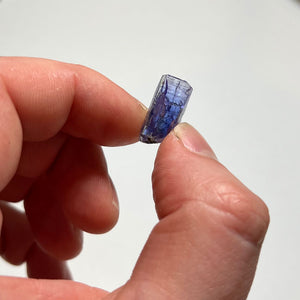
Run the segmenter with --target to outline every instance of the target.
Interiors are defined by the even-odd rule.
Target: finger
[[[89,139],[99,144],[112,145],[126,144],[137,141],[140,129],[146,112],[140,103],[116,85],[102,75],[85,67],[48,60],[29,58],[9,58],[1,57],[0,62],[0,75],[5,85],[1,89],[2,96],[7,99],[7,106],[14,104],[22,125],[24,140],[31,141],[45,140],[55,136],[63,127],[65,132],[74,136]],[[20,123],[15,118],[10,123]]]
[[[94,144],[85,140],[70,138],[62,150],[54,165],[49,173],[54,187],[57,199],[62,205],[64,212],[71,222],[81,229],[91,233],[102,233],[107,231],[113,227],[117,221],[119,213],[117,196],[107,171],[106,162],[101,148]]]
[[[22,147],[22,151],[18,167],[16,174],[28,178],[36,178],[45,173],[55,160],[57,155],[66,139],[66,135],[61,133],[47,140],[40,142],[24,142]]]
[[[32,188],[29,194],[25,197],[24,204],[25,209],[28,220],[35,239],[45,252],[61,260],[69,259],[78,255],[81,250],[83,241],[82,238],[82,232],[68,220],[63,211],[61,205],[56,196],[54,186],[49,175],[45,174],[39,178]]]
[[[268,225],[268,212],[262,201],[245,187],[220,164],[216,161],[213,152],[201,136],[190,126],[186,124],[181,124],[165,140],[161,145],[158,152],[153,173],[153,185],[156,207],[160,221],[151,234],[138,262],[131,278],[123,295],[129,296],[135,288],[135,297],[142,299],[230,299],[246,299],[254,275],[261,244]],[[146,293],[150,288],[155,294]]]
[[[105,160],[100,148],[96,145],[85,140],[69,138],[65,144],[50,171],[40,180],[35,183],[27,197],[25,197],[25,209],[33,232],[36,239],[45,251],[61,259],[65,259],[73,257],[78,254],[81,248],[81,235],[78,230],[79,228],[89,232],[98,233],[104,232],[110,229],[116,222],[118,218],[118,212],[117,197],[108,175]]]
[[[103,299],[107,292],[103,290],[96,288],[90,287],[80,283],[67,280],[43,280],[31,279],[8,277],[0,277],[0,283],[1,299],[7,299],[16,300],[21,298],[23,300],[30,300],[39,298],[40,299],[49,299],[58,300],[62,299],[67,300],[80,300],[85,299],[94,300]]]
[[[5,202],[1,201],[0,206],[4,217],[0,240],[1,250],[0,252],[2,257],[7,261],[12,264],[18,265],[22,263],[26,260],[28,276],[33,278],[56,279],[71,279],[71,275],[65,262],[60,261],[55,258],[48,255],[39,248],[35,243],[27,220],[25,214]]]
[[[17,168],[18,163],[21,151],[22,139],[22,127],[15,108],[12,102],[0,77],[0,166],[1,164],[0,173],[0,191],[4,188],[14,175]],[[0,69],[1,71],[1,64]]]
[[[43,141],[55,136],[62,130],[66,133],[74,136],[89,139],[99,144],[108,145],[119,145],[131,143],[137,141],[140,129],[146,112],[140,103],[116,85],[102,75],[96,72],[78,65],[73,65],[47,60],[28,58],[12,58],[0,57],[0,166],[0,191],[5,187],[15,174],[21,153],[22,141]]]
[[[67,136],[61,133],[48,140],[40,142],[24,142],[20,159],[16,173],[7,185],[0,193],[0,199],[12,202],[16,202],[24,199],[25,195],[27,194],[35,180],[37,178],[44,173],[45,173],[54,161]]]
[[[3,225],[1,233],[0,244],[0,253],[3,258],[10,263],[16,265],[22,264],[26,259],[27,261],[28,276],[36,278],[43,278],[70,279],[71,277],[65,262],[60,261],[55,258],[48,255],[35,245],[33,235],[25,214],[12,207],[7,202],[0,201],[0,207],[4,215]],[[2,222],[2,213],[1,215],[1,224]]]
[[[61,261],[57,259],[52,256],[50,256],[41,249],[37,244],[33,244],[26,256],[27,270],[27,274],[29,278],[46,279],[72,279],[71,274],[65,261]]]
[[[17,175],[15,175],[9,182],[6,186],[1,192],[0,190],[0,199],[3,200],[11,202],[17,202],[23,200],[26,194],[27,194],[35,180],[35,179],[25,177]]]
[[[28,252],[34,241],[28,222],[26,218],[25,214],[13,207],[7,203],[0,201],[0,208],[2,212],[3,216],[3,221],[1,233],[1,255],[5,260],[14,265],[18,265],[24,262],[26,258]]]

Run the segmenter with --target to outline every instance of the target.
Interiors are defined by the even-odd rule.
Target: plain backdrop
[[[186,79],[193,86],[194,91],[183,120],[192,124],[204,135],[215,151],[220,161],[228,167],[234,174],[265,201],[270,208],[271,224],[262,251],[254,284],[249,296],[249,300],[295,300],[300,299],[299,270],[300,243],[299,238],[300,226],[300,160],[299,123],[300,101],[300,1],[286,0],[216,0],[212,1],[196,0],[154,0],[150,1],[134,0],[84,0],[45,1],[39,0],[1,0],[0,5],[0,55],[42,57],[86,65],[103,73],[148,106],[161,75],[167,73]],[[137,144],[120,148],[105,148],[110,172],[118,192],[121,210],[120,219],[117,225],[110,233],[103,235],[85,235],[85,245],[82,255],[69,262],[75,279],[88,284],[112,290],[127,280],[149,233],[157,220],[152,199],[151,174],[157,146]],[[25,266],[13,267],[0,261],[0,274],[25,276]]]

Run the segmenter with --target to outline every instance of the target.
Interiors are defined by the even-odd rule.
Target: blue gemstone
[[[184,112],[191,94],[193,90],[191,86],[185,81],[170,75],[163,75],[159,83],[150,106],[144,123],[140,135],[140,141],[146,143],[160,143],[173,128],[179,123]]]

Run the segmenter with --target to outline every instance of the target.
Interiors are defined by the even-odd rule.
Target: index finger
[[[75,137],[87,139],[102,145],[122,145],[137,141],[139,133],[146,111],[139,102],[104,76],[92,70],[82,66],[63,63],[44,59],[26,58],[0,57],[0,162],[1,166],[0,175],[0,191],[10,180],[16,171],[21,153],[23,141],[43,141],[55,136],[61,131]]]
[[[24,141],[39,141],[48,139],[55,135],[61,130],[75,137],[85,138],[102,145],[119,145],[131,143],[137,141],[140,129],[146,112],[140,102],[135,99],[122,89],[102,75],[88,68],[78,65],[68,64],[50,60],[31,58],[11,58],[1,57],[0,62],[0,86],[2,98],[6,95],[14,106],[21,124]]]

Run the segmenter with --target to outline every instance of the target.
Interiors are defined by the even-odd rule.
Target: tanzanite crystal
[[[173,128],[179,123],[184,112],[191,94],[193,90],[191,86],[185,81],[170,75],[163,75],[160,81],[155,93],[140,134],[140,141],[146,143],[160,143]]]

